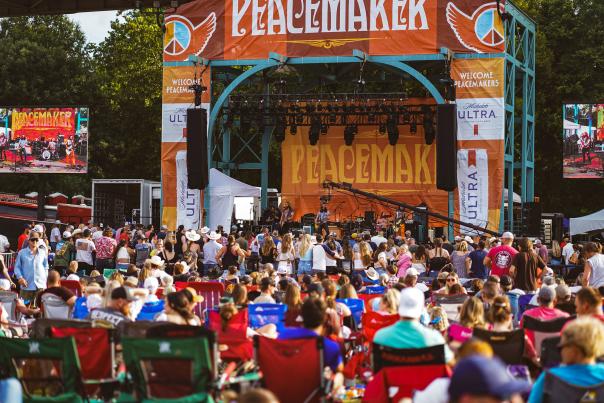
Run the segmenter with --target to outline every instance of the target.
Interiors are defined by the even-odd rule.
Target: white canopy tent
[[[209,182],[210,206],[208,217],[208,225],[212,230],[216,229],[218,225],[222,225],[226,231],[230,231],[234,200],[235,197],[260,197],[261,191],[259,187],[252,186],[239,181],[229,176],[214,168],[210,169]]]
[[[573,236],[574,235],[588,233],[593,231],[604,230],[604,209],[586,216],[574,218],[570,218],[570,235]]]

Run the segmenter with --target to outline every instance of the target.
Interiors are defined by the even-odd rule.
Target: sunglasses
[[[29,239],[29,242],[36,242],[40,239],[38,238],[33,238]]]
[[[456,281],[455,278],[447,278],[446,281],[448,282],[452,282]]]

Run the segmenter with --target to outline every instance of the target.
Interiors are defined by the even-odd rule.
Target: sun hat
[[[371,280],[375,281],[379,279],[379,274],[373,267],[369,267],[364,271],[367,278],[368,278]]]
[[[513,395],[518,393],[522,393],[530,390],[530,384],[524,381],[515,379],[510,375],[502,362],[496,358],[489,358],[477,355],[475,355],[461,360],[455,368],[449,384],[449,398],[452,400],[457,400],[465,395],[482,396],[488,396],[495,397],[501,400],[506,400]]]
[[[358,234],[356,233],[352,233],[351,236],[352,239],[356,239],[358,236]]]
[[[57,219],[55,220],[55,224],[61,224],[61,220]]]
[[[208,236],[209,239],[213,240],[217,240],[221,238],[222,237],[221,234],[216,233],[215,231],[211,231],[209,235]]]
[[[210,232],[210,228],[206,226],[205,226],[200,229],[200,233],[205,235],[206,234]]]
[[[123,284],[127,286],[134,287],[134,288],[138,287],[138,280],[136,277],[130,276],[125,279]]]
[[[67,276],[66,280],[75,281],[79,281],[80,279],[80,277],[76,274],[72,273]]]
[[[409,267],[411,268],[408,268],[405,274],[407,276],[413,276],[418,277],[419,275],[419,274],[418,270],[414,267]]]
[[[467,234],[464,238],[465,241],[469,243],[473,243],[473,239],[469,236]]]
[[[455,236],[454,241],[457,242],[461,241],[462,239],[462,237],[460,236]]]
[[[200,303],[204,301],[204,297],[198,294],[196,290],[194,288],[190,287],[186,287],[183,291],[186,291],[192,295],[192,301],[198,303]]]
[[[74,230],[71,235],[74,236],[82,233],[83,231],[80,229],[78,228]]]
[[[196,232],[197,231],[191,230],[185,232],[185,236],[187,240],[194,242],[198,241],[201,237],[201,235]]]
[[[159,256],[155,255],[149,259],[151,264],[155,266],[163,266],[165,262]]]
[[[409,287],[404,289],[400,292],[399,303],[399,315],[406,318],[419,319],[424,311],[424,293],[418,289],[414,287]]]

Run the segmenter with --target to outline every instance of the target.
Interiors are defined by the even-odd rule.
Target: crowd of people
[[[258,232],[204,228],[192,230],[126,224],[119,229],[94,224],[74,226],[57,223],[48,229],[42,224],[26,225],[16,245],[6,247],[18,253],[11,271],[0,259],[0,290],[19,292],[18,313],[35,319],[43,314],[45,294],[55,295],[70,307],[73,319],[89,319],[103,326],[118,328],[133,321],[163,321],[182,325],[205,326],[209,318],[194,308],[204,298],[186,284],[194,282],[223,282],[226,291],[217,308],[224,328],[241,311],[256,303],[286,304],[285,327],[279,329],[273,324],[248,329],[248,335],[285,339],[324,336],[324,363],[330,369],[336,390],[356,371],[344,345],[363,325],[346,301],[359,299],[359,295],[370,294],[361,316],[371,311],[386,316],[399,315],[395,323],[376,331],[373,343],[399,349],[445,345],[445,359],[452,369],[452,378],[434,380],[424,391],[417,391],[413,401],[520,401],[541,402],[549,372],[578,387],[604,383],[604,365],[596,360],[604,354],[604,314],[601,307],[604,294],[604,256],[599,243],[572,244],[567,237],[548,248],[539,239],[517,238],[508,231],[497,237],[464,235],[449,241],[445,236],[418,243],[409,232],[385,238],[382,232],[318,235],[271,232],[267,227]],[[544,322],[568,317],[559,345],[562,366],[544,372],[540,363],[534,335],[526,330],[524,359],[531,373],[525,379],[513,378],[493,352],[491,346],[472,337],[475,328],[501,333],[523,328],[527,316]],[[463,296],[458,312],[449,312],[436,301],[443,296]],[[0,320],[4,336],[18,336],[3,306]],[[79,297],[61,284],[63,280],[79,281],[84,292]]]

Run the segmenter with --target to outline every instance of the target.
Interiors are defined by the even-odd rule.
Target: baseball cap
[[[505,400],[517,393],[522,393],[530,390],[530,384],[524,381],[515,379],[508,373],[503,363],[497,358],[489,358],[477,355],[475,355],[461,360],[455,368],[449,386],[449,396],[451,400],[457,400],[466,394],[476,396],[490,396]]]
[[[455,236],[454,241],[457,242],[461,241],[462,240],[461,236]]]
[[[40,233],[43,233],[44,231],[43,227],[41,227],[43,226],[38,224],[34,226],[33,231]]]
[[[557,299],[562,300],[570,296],[571,296],[571,291],[568,285],[564,284],[561,284],[556,287],[556,295]]]
[[[72,235],[71,232],[67,231],[64,231],[62,235],[64,239],[65,237],[66,239],[71,238]]]
[[[419,277],[419,274],[416,268],[412,267],[411,267],[407,269],[406,274],[406,275],[411,276]]]
[[[464,238],[465,241],[469,243],[472,243],[473,241],[471,237],[467,235]]]
[[[540,239],[535,239],[534,244],[537,245],[541,245],[542,243]]]
[[[40,236],[38,232],[32,231],[30,234],[29,238],[30,240],[33,239],[40,239]]]
[[[111,298],[112,300],[119,299],[125,299],[129,301],[134,301],[136,298],[124,287],[118,287],[113,290],[111,294]]]
[[[424,294],[417,288],[412,287],[403,289],[400,293],[399,302],[399,315],[403,317],[415,319],[419,319],[423,312],[424,308]]]
[[[550,302],[554,300],[556,296],[556,292],[555,288],[549,286],[545,286],[540,289],[538,294],[538,298],[542,301]]]
[[[514,235],[510,232],[504,232],[501,237],[503,239],[514,239]]]

